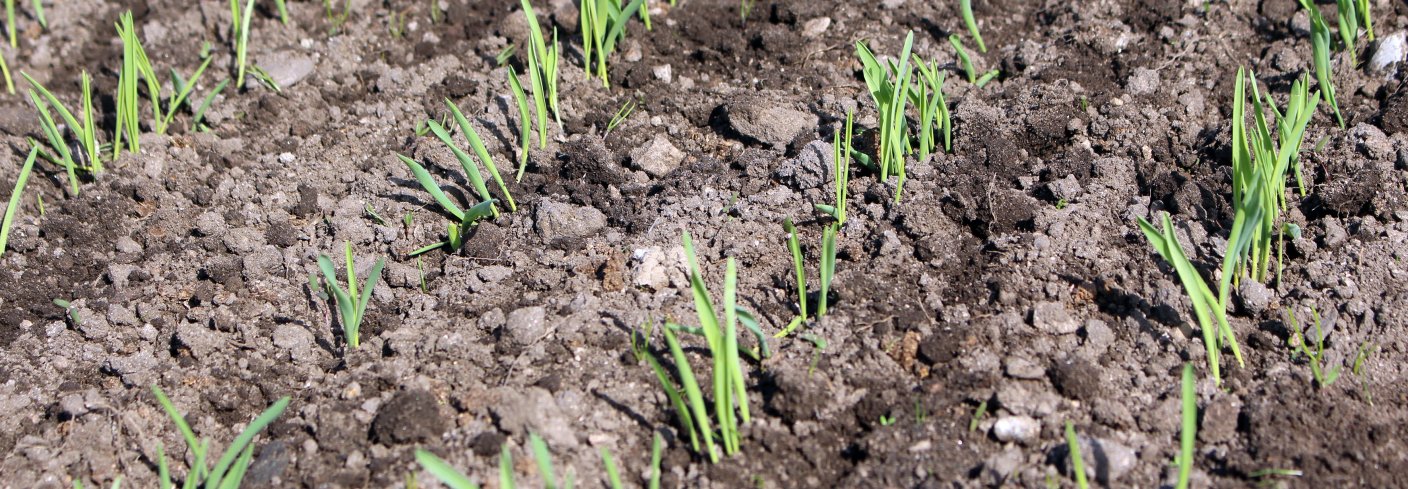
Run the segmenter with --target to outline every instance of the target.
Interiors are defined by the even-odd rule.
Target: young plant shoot
[[[370,301],[373,290],[380,280],[385,260],[380,258],[373,267],[367,280],[359,293],[355,272],[355,266],[350,241],[345,246],[346,274],[347,289],[339,285],[332,260],[325,255],[319,255],[318,264],[323,274],[327,287],[331,290],[340,314],[344,336],[348,346],[355,349],[359,347],[360,339],[359,335],[361,322],[364,318],[366,308]]]
[[[484,200],[464,211],[444,193],[425,168],[414,160],[401,154],[396,154],[399,160],[408,167],[418,182],[445,212],[451,215],[455,221],[448,224],[447,241],[432,244],[413,251],[408,255],[415,256],[443,247],[452,253],[462,248],[465,235],[478,220],[497,216],[497,210],[494,206],[497,201],[491,198],[476,168],[467,168],[468,173]]]
[[[1067,421],[1065,425],[1065,437],[1067,442],[1068,452],[1076,484],[1079,489],[1086,489],[1089,487],[1085,471],[1085,466],[1082,455],[1079,442],[1072,422]]]
[[[1182,370],[1181,381],[1181,422],[1179,455],[1177,460],[1178,470],[1178,480],[1175,489],[1187,489],[1191,478],[1197,427],[1197,404],[1196,385],[1192,364],[1185,364]]]
[[[962,16],[971,36],[973,37],[982,53],[986,53],[987,49],[979,30],[979,28],[972,9],[971,0],[960,0],[960,8]]]
[[[523,11],[529,25],[530,43],[528,69],[532,86],[535,105],[537,109],[540,147],[546,147],[546,114],[550,109],[558,126],[562,125],[559,111],[558,90],[560,47],[555,28],[552,37],[552,44],[548,44],[529,0],[521,0]]]
[[[0,50],[0,75],[3,75],[6,92],[13,95],[15,92],[13,80],[5,55],[4,50]]]
[[[592,66],[595,61],[596,76],[600,78],[604,88],[609,88],[608,59],[625,35],[625,25],[643,6],[644,0],[632,0],[624,8],[620,5],[621,0],[582,0],[580,7],[580,29],[582,33],[584,68],[588,77],[592,77]]]
[[[1342,366],[1336,366],[1327,370],[1325,366],[1324,343],[1326,332],[1322,331],[1320,317],[1317,310],[1311,307],[1314,329],[1314,339],[1308,339],[1291,308],[1287,308],[1288,321],[1293,329],[1293,334],[1288,341],[1297,355],[1304,354],[1309,362],[1313,378],[1318,387],[1323,388],[1332,384],[1339,378]],[[1313,341],[1313,345],[1308,345],[1308,341]]]
[[[1264,106],[1254,72],[1251,76],[1254,126],[1249,130],[1245,116],[1245,95],[1243,70],[1239,69],[1233,99],[1232,160],[1234,220],[1222,266],[1222,274],[1218,299],[1226,307],[1233,280],[1243,275],[1264,283],[1268,276],[1273,236],[1278,232],[1277,222],[1286,206],[1285,190],[1288,170],[1294,166],[1297,181],[1303,196],[1307,189],[1301,174],[1298,156],[1305,130],[1318,103],[1318,94],[1308,93],[1308,80],[1299,80],[1293,83],[1285,112],[1278,110],[1268,93]],[[1264,110],[1265,106],[1271,107],[1272,117],[1268,118]],[[1273,140],[1270,127],[1276,127],[1278,134]]]
[[[905,117],[905,107],[911,81],[910,59],[914,38],[912,30],[906,36],[898,63],[881,63],[862,40],[856,43],[856,53],[863,66],[863,75],[867,88],[879,109],[879,143],[878,148],[880,180],[885,182],[892,175],[899,176],[894,200],[899,201],[905,177],[905,156],[910,144]]]
[[[3,257],[7,245],[10,232],[17,216],[24,188],[30,175],[39,151],[38,146],[33,146],[20,170],[4,213],[3,220],[0,220],[0,257]]]
[[[802,323],[806,322],[808,313],[806,276],[804,262],[797,230],[789,218],[784,220],[784,229],[787,233],[788,238],[787,245],[792,254],[798,290],[799,312],[798,320]]]
[[[837,223],[845,224],[846,216],[851,156],[853,149],[852,143],[853,129],[853,112],[848,112],[844,128],[844,138],[841,131],[836,132],[833,137],[833,179],[835,190],[835,205],[819,204],[814,205],[815,209],[833,217]]]
[[[238,0],[229,0],[229,5],[232,17],[232,33],[231,38],[234,44],[236,71],[236,89],[242,89],[245,81],[248,64],[248,46],[250,25],[253,15],[254,0],[247,0],[242,10]]]
[[[238,488],[253,460],[254,448],[252,442],[255,437],[276,419],[287,407],[291,400],[288,396],[282,397],[253,420],[232,442],[213,467],[209,466],[210,457],[215,454],[210,451],[212,442],[207,438],[198,439],[184,417],[158,386],[153,383],[152,391],[165,412],[171,417],[192,453],[194,461],[185,478],[184,489],[193,489],[197,487],[211,488]],[[162,444],[157,443],[156,453],[159,488],[175,488]]]
[[[413,455],[422,468],[429,472],[432,476],[451,489],[479,489],[478,485],[474,483],[467,477],[433,453],[423,449],[417,449]]]
[[[1239,366],[1244,363],[1234,333],[1227,321],[1224,307],[1186,256],[1178,240],[1168,215],[1164,213],[1161,230],[1141,217],[1137,219],[1138,226],[1155,249],[1175,270],[1193,304],[1196,317],[1202,330],[1203,340],[1206,348],[1210,372],[1215,381],[1220,385],[1220,363],[1219,358],[1221,346],[1231,347]]]
[[[1311,35],[1313,58],[1313,64],[1316,72],[1316,76],[1324,101],[1328,103],[1341,129],[1345,128],[1345,123],[1338,106],[1334,87],[1331,61],[1331,37],[1327,23],[1318,9],[1314,5],[1312,0],[1300,0],[1303,7],[1307,9],[1311,19]]]

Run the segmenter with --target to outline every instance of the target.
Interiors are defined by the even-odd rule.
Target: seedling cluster
[[[481,200],[464,211],[443,192],[426,169],[415,160],[398,153],[397,158],[408,167],[418,182],[443,210],[455,219],[448,227],[447,237],[445,241],[423,247],[410,253],[414,256],[443,247],[452,252],[458,251],[463,245],[466,235],[475,223],[482,219],[498,216],[497,200],[490,193],[476,162],[454,142],[447,129],[434,119],[425,121],[431,132],[452,151]],[[445,103],[461,132],[469,142],[479,161],[490,173],[509,205],[511,211],[516,211],[517,207],[502,177],[477,132],[456,105],[447,99]]]
[[[371,298],[373,290],[379,282],[385,263],[385,259],[379,259],[373,267],[367,280],[361,287],[360,295],[356,277],[355,266],[351,244],[349,242],[345,244],[346,289],[339,284],[332,260],[325,255],[318,256],[318,265],[324,276],[326,286],[330,289],[340,315],[345,340],[348,346],[355,349],[360,345],[360,326]]]
[[[862,65],[862,72],[867,88],[879,111],[877,157],[879,178],[886,182],[892,175],[897,177],[895,200],[900,200],[906,175],[906,157],[915,151],[905,107],[913,103],[919,118],[916,122],[919,142],[918,154],[921,159],[928,157],[936,148],[934,130],[942,131],[945,150],[951,150],[951,124],[947,102],[942,90],[945,77],[935,61],[926,64],[921,60],[916,60],[917,76],[911,63],[914,35],[912,31],[906,36],[898,61],[880,62],[863,40],[856,43],[856,54]]]
[[[208,489],[232,489],[240,487],[248,468],[253,460],[254,448],[252,442],[255,436],[280,416],[290,402],[290,398],[286,396],[277,401],[252,421],[232,442],[213,467],[209,465],[212,453],[209,439],[198,439],[182,415],[159,387],[154,384],[151,389],[158,401],[180,431],[194,458],[194,462],[185,477],[181,488],[190,489],[201,487]],[[156,449],[156,458],[160,488],[175,487],[163,446],[158,442]]]

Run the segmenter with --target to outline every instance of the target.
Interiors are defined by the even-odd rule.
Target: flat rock
[[[652,177],[661,177],[675,170],[681,163],[684,158],[685,154],[673,145],[665,134],[658,134],[649,142],[631,152],[631,160],[633,165],[644,171]]]
[[[1079,330],[1080,324],[1074,319],[1070,315],[1062,304],[1057,302],[1043,302],[1037,304],[1030,313],[1031,324],[1039,330],[1049,333],[1061,335],[1074,333]]]
[[[312,74],[316,66],[316,62],[313,57],[296,52],[284,50],[271,53],[260,58],[258,64],[280,87],[286,89],[300,82]]]
[[[518,309],[508,314],[505,325],[507,337],[516,344],[522,346],[529,345],[543,337],[547,330],[546,311],[542,306],[533,306]]]
[[[604,228],[606,224],[606,216],[600,211],[592,207],[581,206],[553,201],[542,201],[535,215],[535,228],[545,242],[551,243],[561,240],[579,238],[590,235]]]
[[[797,110],[777,101],[781,96],[770,97],[765,94],[757,97],[731,102],[724,106],[725,118],[730,128],[744,138],[768,145],[775,149],[784,149],[788,143],[804,132],[815,131],[817,124],[817,116]]]
[[[387,445],[438,440],[447,428],[447,421],[440,411],[434,394],[423,390],[413,389],[396,393],[391,399],[380,407],[371,425],[371,436],[374,441]]]
[[[1374,53],[1370,59],[1368,65],[1371,70],[1377,72],[1387,72],[1392,65],[1402,62],[1408,52],[1408,35],[1403,31],[1398,31],[1378,39]]]

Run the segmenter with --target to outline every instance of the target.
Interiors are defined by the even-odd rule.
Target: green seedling
[[[974,85],[979,88],[983,88],[983,87],[1001,74],[1000,70],[993,69],[987,72],[978,77]]]
[[[343,5],[340,12],[336,12],[334,5],[336,0],[323,0],[325,19],[328,24],[328,36],[336,36],[341,32],[343,27],[349,20],[352,9],[351,4],[351,0],[344,0]]]
[[[351,246],[349,241],[345,246],[346,276],[347,288],[345,289],[339,284],[332,260],[325,255],[319,254],[318,264],[323,274],[327,287],[332,293],[340,313],[345,340],[350,347],[356,349],[359,345],[360,324],[363,319],[373,291],[380,279],[385,260],[380,258],[373,267],[367,280],[359,293],[355,272],[354,260]]]
[[[16,10],[16,0],[5,0],[4,4],[6,19],[5,27],[8,34],[9,42],[12,48],[18,48],[18,28]],[[43,6],[40,0],[32,0],[32,7],[35,12],[35,16],[41,27],[47,29],[48,26]]]
[[[81,326],[83,323],[82,319],[77,307],[72,305],[70,301],[59,299],[54,299],[51,303],[63,309],[68,316],[71,322],[75,326]]]
[[[910,57],[913,46],[914,36],[912,30],[906,36],[898,63],[881,64],[862,40],[856,42],[856,53],[863,66],[863,75],[867,88],[879,109],[879,142],[878,148],[880,180],[886,182],[891,174],[899,176],[894,200],[899,201],[905,177],[905,153],[910,144],[905,117],[905,107],[911,81]]]
[[[1358,18],[1358,8],[1355,0],[1336,0],[1337,8],[1338,31],[1341,39],[1342,47],[1348,55],[1350,66],[1357,66],[1356,40],[1361,27]]]
[[[1209,364],[1209,369],[1214,380],[1220,385],[1220,364],[1219,357],[1222,346],[1230,347],[1239,365],[1243,365],[1243,359],[1234,334],[1227,321],[1224,306],[1213,293],[1197,270],[1188,259],[1174,232],[1171,220],[1164,213],[1161,230],[1141,217],[1137,219],[1138,226],[1161,257],[1173,267],[1193,304],[1196,317],[1201,327]]]
[[[582,35],[584,68],[588,77],[592,77],[592,66],[595,61],[596,75],[601,79],[604,88],[609,88],[608,59],[625,35],[625,23],[643,7],[644,0],[632,0],[623,8],[620,0],[584,0],[580,6],[580,23]]]
[[[896,421],[895,416],[887,414],[885,415],[881,415],[878,420],[880,425],[885,427],[892,426]]]
[[[182,415],[157,385],[153,384],[152,391],[164,410],[176,425],[194,456],[194,461],[184,481],[183,488],[192,489],[199,487],[206,489],[231,489],[240,487],[245,473],[253,459],[254,448],[252,440],[282,413],[291,401],[287,396],[281,398],[255,418],[233,441],[213,467],[208,466],[210,445],[210,439],[198,439]],[[156,448],[160,488],[174,487],[162,444],[158,443]]]
[[[637,106],[635,99],[630,99],[616,112],[610,120],[603,134],[603,140],[612,131],[627,119],[633,112]]]
[[[457,106],[447,98],[445,103],[463,136],[465,137],[478,160],[489,172],[507,201],[511,212],[517,210],[516,204],[480,136]],[[436,123],[431,123],[430,127],[432,132],[451,149],[467,173],[478,174],[477,169],[470,173],[470,168],[474,167],[473,163],[466,154],[455,145],[443,127]],[[521,179],[523,168],[519,168],[518,178]],[[487,192],[481,191],[481,196],[486,196]],[[476,188],[482,186],[482,179]]]
[[[833,174],[835,205],[819,204],[814,205],[815,209],[831,216],[840,224],[845,224],[848,199],[848,185],[850,173],[851,154],[853,150],[852,142],[853,130],[853,112],[848,111],[844,131],[844,139],[841,132],[836,132],[833,137]]]
[[[1318,9],[1314,5],[1312,0],[1300,0],[1302,6],[1307,9],[1311,19],[1312,32],[1311,33],[1313,60],[1317,80],[1320,87],[1320,93],[1326,103],[1328,103],[1341,129],[1345,128],[1345,123],[1338,106],[1333,81],[1330,50],[1331,46],[1331,38],[1328,25]]]
[[[1068,421],[1065,424],[1065,437],[1067,442],[1069,455],[1078,489],[1087,489],[1089,486],[1085,471],[1085,466],[1076,433],[1072,422]]]
[[[97,173],[103,172],[103,159],[99,158],[99,142],[97,142],[97,118],[93,112],[93,82],[85,69],[80,78],[83,96],[80,106],[83,118],[79,120],[58,98],[40,83],[31,78],[29,73],[20,72],[43,100],[35,100],[34,93],[30,93],[30,99],[41,116],[41,123],[44,127],[45,136],[61,134],[52,119],[44,116],[49,106],[53,108],[79,142],[79,147],[83,149],[83,168],[90,172]],[[51,137],[48,142],[57,154],[63,154],[68,148],[62,150],[54,147],[55,140]],[[77,180],[70,175],[70,184],[73,188],[73,193],[77,194]],[[60,137],[58,143],[64,145],[63,141]]]
[[[969,431],[972,432],[976,431],[982,419],[985,415],[987,410],[987,401],[985,400],[978,405],[970,419],[969,427]]]
[[[364,211],[365,215],[378,225],[383,226],[387,226],[387,221],[375,211],[370,202],[364,204]]]
[[[653,433],[652,439],[651,458],[650,467],[651,469],[648,481],[648,489],[659,489],[662,475],[661,465],[663,457],[664,438],[658,431]]]
[[[558,480],[555,474],[549,450],[546,443],[540,436],[535,433],[530,433],[529,444],[543,481],[543,486],[546,489],[556,489],[559,487]],[[571,479],[569,476],[564,482],[562,487],[569,489],[572,487]]]
[[[1000,70],[992,70],[979,75],[963,45],[961,38],[956,33],[949,36],[949,41],[955,51],[961,66],[969,82],[980,88],[984,86],[990,81],[1000,74]]]
[[[1191,477],[1197,428],[1197,407],[1196,384],[1192,364],[1185,364],[1182,370],[1181,383],[1181,415],[1180,448],[1177,462],[1178,468],[1178,481],[1175,489],[1187,489]]]
[[[286,0],[275,0],[276,9],[279,15],[280,21],[282,24],[287,25],[289,22],[289,16],[286,4]]]
[[[478,485],[474,483],[467,477],[433,453],[423,449],[416,449],[415,458],[420,465],[435,478],[451,489],[479,489]]]
[[[691,288],[701,326],[695,330],[668,322],[662,330],[679,378],[681,388],[677,388],[658,361],[647,355],[647,360],[659,379],[696,451],[700,451],[699,438],[703,439],[703,448],[712,462],[718,462],[718,453],[715,449],[713,423],[712,419],[718,418],[719,434],[725,457],[737,452],[740,439],[738,424],[750,422],[745,382],[742,372],[737,341],[737,324],[739,320],[736,293],[736,265],[731,257],[727,262],[724,287],[722,316],[715,308],[700,271],[690,235],[686,232],[682,237],[689,265]],[[704,397],[684,351],[675,335],[674,330],[698,332],[706,338],[712,362],[713,417],[704,401]]]
[[[417,266],[419,274],[419,282],[422,293],[428,293],[428,285],[425,272],[423,261],[421,256],[416,256]]]
[[[920,110],[919,149],[919,159],[923,160],[929,157],[937,148],[934,133],[936,129],[943,134],[943,147],[945,151],[951,151],[952,144],[951,139],[952,128],[950,114],[942,87],[946,77],[935,60],[927,64],[921,61],[917,63],[920,83],[916,83],[910,92],[911,102]]]
[[[606,446],[602,446],[599,450],[607,475],[610,489],[623,489],[624,485],[621,479],[615,460],[610,451]]]
[[[1342,366],[1336,366],[1326,371],[1324,351],[1324,333],[1321,328],[1320,317],[1316,309],[1311,307],[1314,329],[1313,345],[1307,345],[1308,341],[1292,309],[1287,307],[1288,320],[1294,332],[1288,342],[1296,355],[1304,354],[1309,361],[1312,374],[1317,385],[1322,388],[1326,387],[1334,383],[1339,378]]]
[[[31,149],[21,168],[4,213],[3,219],[0,223],[0,257],[3,257],[8,241],[9,235],[18,212],[23,191],[35,162],[39,151],[37,145]]]
[[[119,476],[114,479],[110,489],[120,489],[123,478]],[[84,489],[85,486],[79,480],[75,480],[74,485],[75,489]]]
[[[75,161],[58,125],[49,111],[49,102],[30,90],[27,95],[40,117],[40,127],[47,140],[52,153],[46,152],[41,149],[38,155],[64,168],[67,172],[72,194],[76,196],[79,192],[79,185],[77,173],[79,166]],[[38,142],[30,140],[31,146],[37,148]],[[87,172],[92,170],[88,167],[83,167]]]
[[[747,20],[755,6],[756,0],[740,0],[740,9],[739,7],[741,21],[746,24]]]
[[[392,38],[398,40],[402,39],[406,32],[406,19],[408,12],[404,11],[400,12],[390,12],[387,25],[388,31]]]
[[[560,49],[556,29],[554,29],[551,44],[548,44],[529,0],[520,0],[526,18],[529,26],[530,42],[528,69],[533,90],[533,96],[537,114],[540,148],[545,148],[547,141],[547,113],[550,109],[557,124],[561,128],[558,92]]]
[[[798,290],[799,312],[799,317],[801,322],[805,322],[808,314],[807,295],[807,289],[805,267],[799,239],[799,233],[793,224],[790,219],[784,219],[784,229],[787,233],[788,239],[787,244],[793,258],[795,273]],[[791,331],[784,331],[784,337],[787,332]]]
[[[463,210],[445,195],[426,169],[414,160],[403,155],[396,154],[400,161],[408,167],[420,185],[427,191],[446,213],[451,215],[456,220],[448,225],[447,240],[426,246],[411,252],[409,256],[417,256],[432,250],[444,247],[453,252],[460,250],[466,234],[472,226],[480,220],[497,216],[497,211],[493,204],[497,201],[489,197],[476,168],[470,168],[469,174],[486,199],[467,210]]]
[[[257,65],[249,65],[250,75],[267,88],[275,92],[280,92],[282,91],[281,87],[274,78],[261,67]]]
[[[920,400],[916,400],[914,405],[915,421],[917,425],[922,425],[928,418],[928,410],[922,404]]]
[[[500,50],[500,52],[495,56],[496,66],[502,66],[506,65],[516,52],[516,45],[510,43],[509,45]]]
[[[441,4],[441,0],[430,0],[430,19],[432,24],[436,24],[441,23],[445,15],[445,11]]]
[[[191,123],[191,127],[199,131],[206,131],[210,129],[203,124],[204,115],[213,103],[216,97],[218,97],[229,84],[229,80],[225,79],[218,83],[215,88],[211,90],[202,101],[200,105],[195,111],[192,116]]]
[[[971,0],[960,0],[960,8],[962,16],[971,36],[974,38],[979,48],[980,52],[986,53],[987,49],[980,32],[972,10]]]
[[[532,124],[530,110],[527,100],[527,96],[520,79],[514,70],[510,68],[508,72],[510,89],[519,112],[520,134],[519,169],[526,169],[531,144]]]
[[[819,363],[822,351],[823,352],[828,344],[825,339],[815,335],[809,334],[804,334],[799,336],[800,338],[809,342],[813,345],[813,357],[809,365],[808,376],[812,375]]]
[[[232,17],[231,38],[234,44],[232,47],[235,51],[237,75],[235,79],[237,89],[243,89],[248,65],[248,48],[249,34],[255,0],[246,0],[242,10],[240,6],[239,0],[229,0],[229,5]]]
[[[1243,71],[1239,69],[1234,90],[1232,140],[1233,191],[1234,219],[1222,265],[1222,275],[1219,291],[1219,302],[1226,307],[1233,280],[1245,275],[1263,282],[1268,276],[1273,236],[1278,233],[1276,223],[1286,206],[1286,176],[1293,167],[1303,196],[1306,191],[1298,156],[1306,128],[1319,100],[1318,95],[1308,93],[1308,80],[1299,80],[1293,83],[1290,96],[1284,113],[1278,110],[1268,95],[1264,106],[1254,72],[1251,76],[1254,126],[1249,130],[1246,122]],[[1264,111],[1265,106],[1271,107],[1272,116],[1268,119]],[[1270,129],[1273,125],[1277,130],[1277,138],[1273,139]]]
[[[1375,40],[1375,35],[1372,20],[1370,0],[1358,0],[1354,2],[1357,10],[1357,17],[1362,20],[1361,25],[1366,32],[1367,38],[1371,42]]]
[[[513,475],[513,464],[511,455],[508,444],[504,444],[501,448],[499,469],[500,489],[514,489],[515,485]]]
[[[15,92],[13,80],[7,61],[4,54],[3,50],[0,50],[0,75],[2,75],[5,83],[6,92],[13,95]]]
[[[835,273],[836,249],[836,238],[839,231],[839,224],[833,224],[823,229],[822,257],[819,269],[820,277],[820,287],[817,310],[817,316],[825,316],[827,311],[831,286]]]

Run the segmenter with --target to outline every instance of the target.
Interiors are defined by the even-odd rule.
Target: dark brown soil
[[[1073,484],[1063,430],[1071,421],[1082,437],[1095,481],[1113,487],[1171,487],[1179,436],[1179,372],[1186,362],[1200,369],[1194,487],[1395,487],[1408,477],[1408,372],[1405,368],[1408,276],[1408,93],[1399,63],[1381,71],[1338,64],[1336,81],[1347,130],[1322,111],[1312,121],[1302,156],[1311,192],[1291,196],[1285,218],[1305,231],[1288,244],[1280,279],[1239,287],[1231,320],[1248,360],[1212,383],[1189,299],[1133,223],[1169,211],[1190,257],[1213,279],[1232,223],[1229,134],[1233,78],[1238,66],[1250,67],[1278,101],[1310,66],[1307,15],[1292,2],[975,1],[988,52],[965,40],[978,68],[1003,73],[981,90],[965,82],[946,37],[967,34],[955,2],[758,1],[745,22],[732,0],[652,1],[653,31],[636,21],[612,63],[609,89],[582,74],[576,1],[535,1],[540,18],[563,36],[562,120],[511,187],[519,209],[475,228],[461,252],[406,253],[443,237],[446,220],[393,153],[423,161],[459,203],[472,191],[449,151],[435,138],[415,136],[416,122],[444,116],[447,97],[474,120],[501,169],[514,167],[518,117],[497,54],[528,36],[517,2],[442,0],[446,16],[432,23],[429,2],[354,0],[348,22],[335,30],[318,2],[291,0],[289,26],[260,0],[250,58],[288,83],[277,93],[256,85],[223,93],[208,115],[211,132],[189,132],[183,115],[170,135],[144,134],[141,154],[125,154],[70,197],[63,170],[40,163],[0,266],[0,487],[155,485],[157,441],[174,453],[185,444],[148,389],[158,383],[198,432],[222,448],[259,412],[283,395],[294,402],[260,439],[245,487],[392,487],[413,474],[432,487],[412,457],[416,447],[432,450],[479,482],[496,481],[500,446],[508,444],[525,488],[540,481],[527,446],[529,432],[544,436],[560,469],[588,487],[605,485],[598,449],[612,451],[629,486],[643,485],[653,433],[666,435],[665,487],[1039,487]],[[857,111],[858,146],[873,151],[877,116],[852,50],[858,39],[891,56],[912,29],[917,55],[945,67],[956,150],[911,163],[901,202],[892,199],[895,183],[856,167],[848,221],[841,231],[833,307],[802,331],[828,343],[823,351],[797,336],[771,341],[772,358],[745,366],[754,421],[744,426],[742,453],[714,464],[691,450],[653,373],[630,354],[630,331],[651,319],[694,318],[679,237],[692,232],[708,282],[718,293],[726,256],[738,261],[740,301],[771,336],[796,315],[796,289],[781,222],[798,222],[810,275],[816,277],[824,218],[812,205],[832,202],[830,142],[850,109]],[[130,7],[158,72],[194,70],[202,40],[214,44],[217,58],[196,96],[231,75],[226,2],[75,0],[47,4],[48,30],[40,29],[21,4],[19,49],[1,49],[13,70],[30,73],[66,101],[77,100],[79,72],[93,73],[102,128],[111,131],[120,46],[111,23]],[[377,256],[389,259],[355,350],[344,344],[335,308],[308,286],[320,253],[337,255],[348,241],[364,277]],[[1326,318],[1328,362],[1345,370],[1336,384],[1316,388],[1305,359],[1291,355],[1286,308],[1305,316],[1313,306]],[[0,182],[12,182],[39,126],[27,98],[0,95]],[[1408,4],[1373,1],[1378,37],[1404,33]],[[684,155],[660,172],[648,164],[661,140]],[[607,135],[609,119],[630,99],[640,108]],[[685,338],[701,372],[707,356],[702,340]],[[1299,478],[1258,477],[1271,468],[1303,471]],[[1351,369],[1362,344],[1374,347],[1359,369]],[[1358,58],[1369,60],[1381,43],[1367,43]]]

